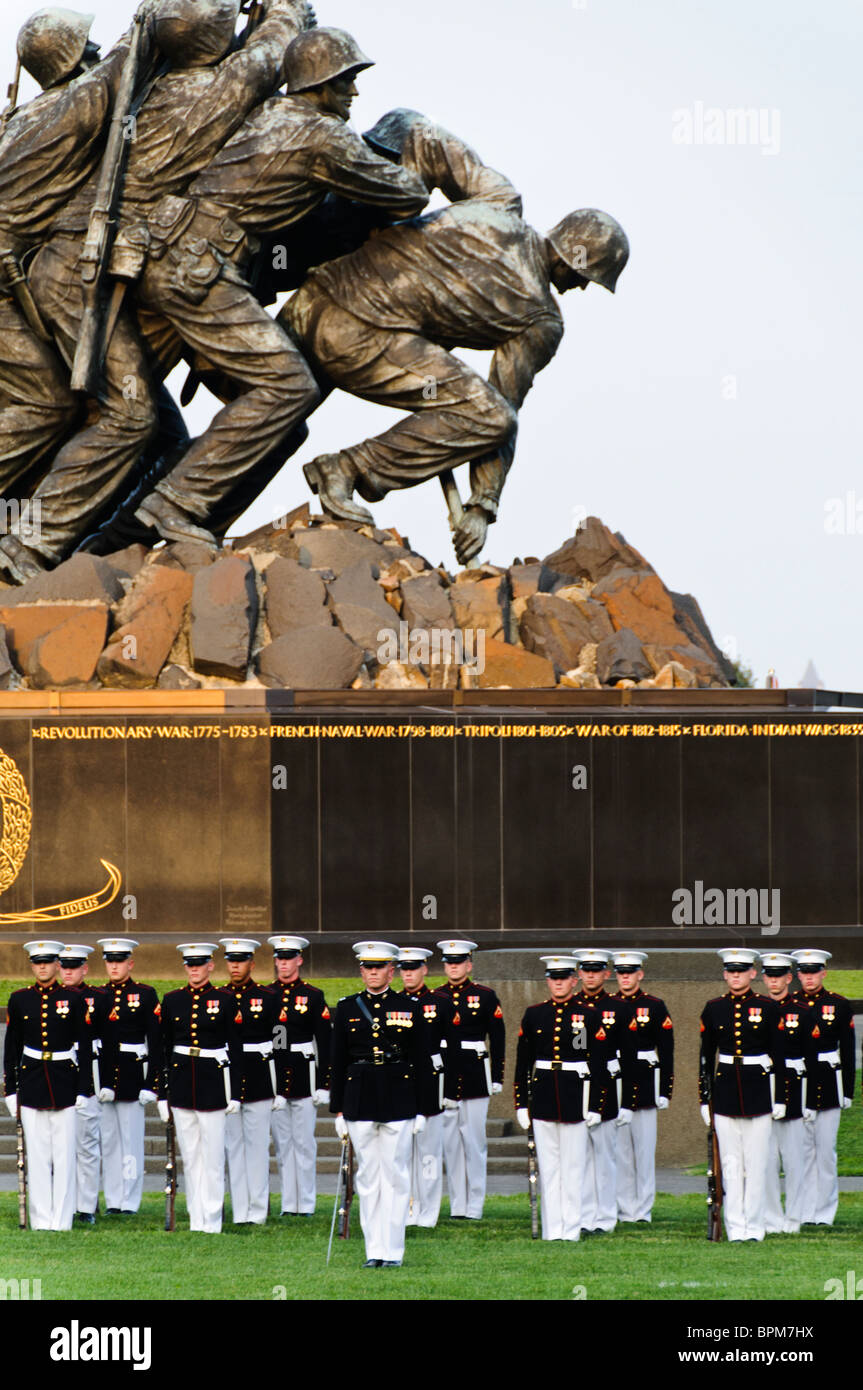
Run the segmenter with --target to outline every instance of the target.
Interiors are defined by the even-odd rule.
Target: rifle
[[[130,44],[113,109],[108,137],[100,168],[99,179],[80,261],[83,289],[84,311],[73,364],[71,384],[73,390],[91,394],[95,391],[106,345],[102,310],[102,295],[115,228],[115,215],[121,189],[127,141],[126,122],[132,106],[134,91],[139,74],[140,56],[144,33],[144,19],[140,14],[135,17]]]
[[[166,1169],[165,1192],[166,1199],[165,1222],[165,1231],[175,1231],[175,1203],[177,1187],[176,1168],[176,1133],[172,1110],[169,1101],[168,1121],[166,1127]]]
[[[722,1241],[722,1220],[723,1190],[720,1152],[715,1128],[712,1092],[709,1100],[710,1124],[708,1132],[707,1195],[708,1214],[707,1240],[714,1242]]]
[[[19,1088],[16,1115],[16,1136],[18,1195],[19,1229],[26,1230],[28,1225],[27,1206],[27,1180],[26,1153]]]
[[[15,75],[7,90],[8,104],[0,118],[0,134],[4,130],[9,120],[17,109],[22,64],[19,57],[16,66]]]
[[[353,1166],[354,1152],[350,1138],[348,1138],[346,1151],[344,1156],[345,1166],[345,1191],[339,1231],[339,1238],[343,1240],[349,1239],[350,1233],[350,1213],[354,1192],[354,1179]]]
[[[538,1197],[537,1191],[538,1177],[538,1170],[536,1148],[532,1117],[527,1133],[528,1155],[528,1190],[530,1206],[531,1228],[531,1236],[534,1240],[539,1238]]]

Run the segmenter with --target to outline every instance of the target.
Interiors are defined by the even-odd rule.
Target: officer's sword
[[[28,1223],[27,1210],[27,1176],[26,1153],[19,1087],[18,1096],[18,1103],[16,1111],[16,1134],[19,1228],[23,1230],[27,1228]]]
[[[346,1134],[341,1140],[341,1153],[338,1179],[326,1260],[326,1265],[329,1266],[336,1225],[337,1217],[343,1216],[344,1212],[342,1200],[346,1182],[347,1162],[347,1153],[349,1140]]]
[[[176,1132],[172,1109],[168,1100],[168,1120],[166,1128],[166,1167],[165,1190],[166,1201],[165,1220],[165,1230],[170,1232],[175,1230],[175,1205],[177,1185],[176,1166]]]

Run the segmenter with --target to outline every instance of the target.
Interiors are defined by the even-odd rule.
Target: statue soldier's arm
[[[383,209],[394,218],[409,218],[421,213],[429,199],[425,183],[417,174],[375,153],[349,126],[333,121],[326,121],[327,136],[320,146],[310,172],[310,177],[334,194]]]
[[[452,203],[468,199],[491,203],[518,217],[522,216],[522,198],[508,178],[485,164],[474,150],[457,136],[423,117],[417,117],[410,125],[402,149],[401,164],[421,176],[429,191],[438,188]]]

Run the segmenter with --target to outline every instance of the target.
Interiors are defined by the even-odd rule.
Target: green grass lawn
[[[329,1269],[325,1265],[332,1203],[321,1197],[314,1219],[272,1220],[267,1226],[209,1236],[187,1232],[183,1199],[177,1201],[178,1230],[170,1235],[162,1230],[164,1203],[159,1195],[145,1195],[141,1213],[135,1218],[101,1218],[98,1226],[66,1233],[18,1232],[16,1194],[0,1194],[0,1279],[40,1279],[42,1299],[241,1300],[497,1300],[820,1300],[828,1279],[845,1280],[847,1270],[863,1271],[863,1194],[842,1195],[835,1228],[829,1233],[770,1237],[762,1244],[710,1244],[706,1239],[704,1198],[659,1196],[651,1224],[573,1243],[531,1241],[527,1196],[491,1197],[482,1224],[451,1223],[444,1212],[437,1230],[409,1230],[404,1268],[397,1270],[366,1270],[356,1202],[352,1214],[352,1237],[347,1243],[336,1240]]]

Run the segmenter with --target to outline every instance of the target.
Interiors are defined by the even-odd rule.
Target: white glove
[[[520,1108],[516,1110],[516,1120],[520,1127],[525,1131],[529,1130],[530,1120],[529,1110],[526,1108]]]
[[[342,1114],[336,1116],[335,1121],[335,1128],[338,1139],[343,1140],[348,1137],[348,1127],[347,1122]]]
[[[231,1115],[240,1113],[241,1106],[239,1100],[232,1099],[227,1102],[225,1114]]]
[[[611,1058],[607,1064],[608,1075],[615,1079],[620,1075],[621,1068],[619,1060],[616,1058]]]
[[[459,1107],[459,1102],[450,1098],[445,1096],[442,1102],[443,1109],[448,1110],[457,1110]]]
[[[491,1089],[491,1094],[494,1095],[502,1093],[502,1083],[493,1082]]]
[[[314,1107],[325,1106],[329,1106],[330,1100],[330,1094],[329,1090],[323,1089],[317,1089],[312,1098]]]
[[[149,1103],[157,1103],[157,1097],[155,1093],[147,1089],[143,1089],[139,1092],[138,1101],[140,1105],[145,1106]]]
[[[586,1124],[588,1128],[592,1128],[601,1123],[602,1116],[599,1113],[588,1111],[586,1117]]]
[[[166,1124],[169,1122],[169,1108],[168,1101],[160,1099],[157,1103],[158,1114],[161,1121]]]
[[[633,1110],[621,1107],[618,1112],[616,1120],[616,1127],[621,1127],[632,1123],[633,1115]]]
[[[772,1118],[778,1121],[784,1119],[786,1114],[786,1105],[783,1103],[777,1103],[773,1105],[772,1112]]]
[[[98,1099],[100,1103],[110,1103],[115,1101],[115,1092],[112,1088],[102,1087],[98,1094]]]
[[[276,1111],[287,1109],[287,1098],[282,1095],[278,1095],[273,1098],[271,1110]]]
[[[660,1095],[656,1102],[656,1108],[659,1110],[664,1110],[669,1108],[669,1098]]]
[[[415,1135],[422,1133],[426,1126],[426,1117],[421,1114],[417,1114],[414,1119],[412,1129],[412,1133]]]
[[[89,1097],[85,1096],[79,1094],[76,1099],[75,1108],[78,1111],[85,1112],[88,1108]]]
[[[18,1107],[17,1094],[13,1093],[5,1096],[5,1103],[9,1114],[13,1119],[17,1118]]]
[[[710,1110],[709,1105],[705,1104],[700,1106],[701,1116],[706,1127],[710,1128],[711,1123]]]
[[[816,1119],[816,1111],[813,1109],[803,1108],[802,1113],[802,1118],[806,1123],[813,1124]]]
[[[845,1096],[842,1100],[841,1105],[841,1109],[845,1110],[851,1107],[852,1103],[852,1098]]]

